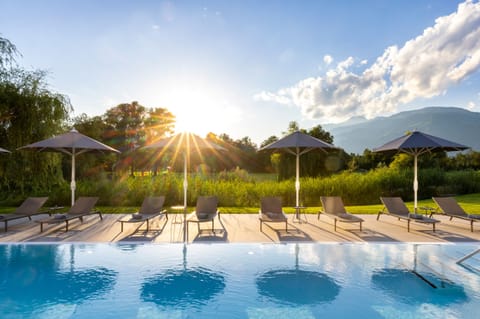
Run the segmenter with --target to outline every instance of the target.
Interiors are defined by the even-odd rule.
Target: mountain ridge
[[[476,151],[480,150],[480,113],[471,111],[461,108],[451,106],[447,107],[431,106],[420,109],[404,111],[387,117],[383,116],[367,120],[360,117],[356,117],[339,124],[330,124],[322,125],[322,127],[333,135],[335,145],[342,148],[348,153],[362,154],[365,149],[372,149],[403,135],[407,131],[412,131],[416,130],[469,146]]]

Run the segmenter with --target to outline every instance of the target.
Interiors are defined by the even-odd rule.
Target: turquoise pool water
[[[454,264],[456,260],[479,246],[470,244],[254,244],[110,244],[0,244],[0,318],[276,318],[423,318],[479,318],[480,302],[480,258],[472,258],[464,267]]]

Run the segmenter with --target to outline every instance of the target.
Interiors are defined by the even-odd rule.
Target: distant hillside
[[[344,148],[347,153],[353,153],[362,154],[365,148],[372,149],[381,145],[397,137],[399,137],[407,131],[417,130],[469,146],[476,151],[480,151],[480,113],[454,107],[428,107],[422,109],[402,112],[388,117],[380,117],[370,120],[363,119],[357,117],[340,124],[328,124],[322,126],[334,136],[334,145]]]

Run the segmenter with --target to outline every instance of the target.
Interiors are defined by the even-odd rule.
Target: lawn
[[[460,205],[470,214],[480,214],[480,193],[472,194],[457,196],[456,198]],[[346,206],[347,211],[354,214],[375,214],[384,207],[380,204],[374,205]],[[219,207],[221,214],[244,213],[258,213],[260,207]],[[119,208],[113,207],[99,207],[106,213],[121,213],[132,212],[136,208],[127,208],[123,207]],[[435,208],[436,206],[431,198],[417,202],[419,207],[426,206]],[[311,214],[316,214],[322,207],[307,207],[304,213]],[[285,214],[294,214],[295,209],[291,207],[284,207]],[[413,202],[406,202],[407,207],[413,211]],[[193,211],[195,207],[189,207],[188,212]]]
[[[457,196],[456,198],[460,205],[470,214],[480,214],[480,193],[472,194]],[[374,205],[346,206],[347,211],[354,214],[375,214],[384,207],[380,204]],[[244,213],[258,213],[259,207],[219,207],[221,214]],[[137,211],[138,207],[114,207],[110,206],[106,207],[98,207],[98,209],[104,213],[132,213]],[[417,202],[419,207],[426,206],[435,208],[436,206],[431,198]],[[304,213],[311,214],[316,214],[322,207],[307,207]],[[11,212],[16,208],[10,207],[0,208],[0,214]],[[295,213],[295,209],[291,207],[284,207],[284,211],[289,214]],[[413,202],[406,202],[406,205],[413,211]],[[190,212],[194,210],[194,207],[189,207],[188,210]]]

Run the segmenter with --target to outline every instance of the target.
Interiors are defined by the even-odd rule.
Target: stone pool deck
[[[474,223],[474,232],[470,232],[470,225],[468,221],[457,219],[450,221],[448,217],[436,215],[435,218],[441,220],[434,233],[431,226],[412,222],[410,232],[407,232],[407,223],[390,216],[382,215],[378,222],[375,215],[358,215],[365,220],[362,231],[358,229],[358,224],[347,224],[339,223],[335,233],[333,226],[333,220],[324,215],[319,221],[316,215],[307,215],[302,223],[294,222],[293,215],[289,215],[288,232],[284,228],[284,223],[265,224],[261,233],[257,214],[222,214],[219,221],[215,219],[215,233],[211,232],[210,223],[201,223],[202,230],[198,232],[196,224],[191,223],[188,239],[189,243],[205,242],[210,243],[254,243],[309,242],[437,242],[448,243],[473,242],[480,241],[480,223]],[[7,233],[0,226],[0,242],[142,242],[165,243],[179,243],[183,241],[183,227],[181,214],[168,214],[168,221],[164,217],[155,219],[150,222],[150,231],[145,231],[146,224],[125,224],[122,233],[118,220],[126,216],[118,214],[105,214],[102,221],[95,215],[85,217],[83,224],[77,219],[70,223],[69,232],[65,231],[64,224],[45,225],[44,232],[40,233],[40,225],[34,221],[46,216],[34,216],[32,222],[25,219],[10,221]]]

